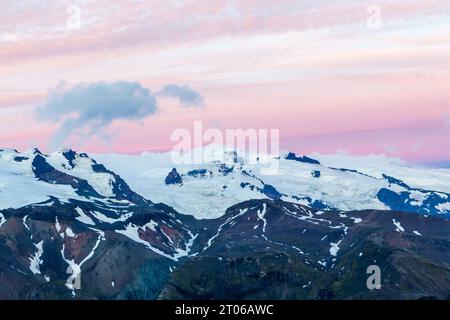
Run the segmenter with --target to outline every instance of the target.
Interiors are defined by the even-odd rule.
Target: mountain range
[[[450,170],[411,167],[400,161],[377,157],[361,159],[349,156],[305,156],[287,152],[275,159],[279,171],[271,176],[262,174],[264,156],[254,154],[251,162],[240,151],[212,146],[205,147],[206,160],[198,164],[174,164],[169,153],[144,153],[140,155],[99,154],[89,155],[66,149],[47,155],[35,149],[23,153],[9,149],[0,149],[0,299],[446,299],[450,297],[450,189],[448,185]],[[367,286],[367,267],[377,265],[381,272],[381,289],[371,290]]]

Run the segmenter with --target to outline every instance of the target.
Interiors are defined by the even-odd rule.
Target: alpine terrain
[[[265,156],[257,155],[250,161],[241,152],[213,145],[205,148],[206,159],[200,164],[173,164],[170,153],[145,153],[138,155],[99,154],[92,156],[66,149],[47,155],[35,149],[23,153],[9,149],[0,149],[0,299],[450,299],[450,175],[450,170],[412,167],[398,160],[372,156],[363,160],[348,156],[304,156],[286,152],[274,160],[279,172],[271,175],[263,174]],[[368,288],[369,266],[379,266],[381,287]]]

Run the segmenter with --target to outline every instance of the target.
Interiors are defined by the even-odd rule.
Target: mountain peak
[[[298,156],[294,153],[293,152],[289,152],[286,156],[285,159],[287,160],[291,160],[306,163],[316,164],[320,164],[321,163],[317,160],[310,158],[306,156]]]
[[[62,148],[58,148],[54,153],[58,153],[63,154],[63,153],[72,152],[76,153],[76,151],[71,148],[67,147],[60,147]]]
[[[16,154],[19,152],[15,149],[9,148],[0,148],[0,154],[3,153],[12,153]]]
[[[39,155],[43,155],[43,154],[38,148],[34,148],[32,149],[31,150],[32,154]]]

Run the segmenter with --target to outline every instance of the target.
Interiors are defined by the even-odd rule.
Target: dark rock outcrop
[[[176,168],[173,168],[172,170],[165,179],[165,183],[166,185],[177,184],[182,184],[182,179],[181,175],[177,172]]]
[[[287,156],[284,158],[287,160],[291,160],[306,163],[314,164],[318,164],[319,166],[320,162],[317,160],[313,159],[306,156],[297,157],[295,153],[289,152]]]

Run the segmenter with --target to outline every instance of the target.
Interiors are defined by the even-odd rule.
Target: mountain
[[[174,164],[169,153],[144,153],[140,155],[96,155],[95,157],[125,179],[136,192],[154,201],[166,203],[180,212],[193,215],[198,218],[217,218],[223,215],[226,209],[237,203],[252,199],[279,199],[304,205],[317,209],[354,210],[372,209],[405,211],[428,215],[450,216],[450,189],[445,182],[450,179],[450,170],[440,170],[413,168],[394,162],[365,159],[356,162],[366,164],[367,170],[359,163],[356,171],[352,166],[356,161],[349,158],[345,160],[351,165],[347,168],[339,158],[334,166],[329,159],[319,160],[287,152],[278,159],[271,159],[279,169],[276,175],[265,175],[261,173],[268,164],[262,160],[266,155],[251,154],[245,157],[243,153],[222,146],[210,145],[202,149],[204,161],[200,164]],[[165,180],[174,167],[183,183],[166,184]],[[396,177],[394,173],[401,173],[402,179]]]
[[[226,149],[222,155],[214,146],[207,149],[206,163],[174,165],[169,154],[144,154],[137,156],[111,155],[95,155],[95,160],[87,154],[65,149],[46,155],[35,149],[24,153],[9,149],[0,150],[0,299],[355,299],[413,299],[430,298],[445,299],[450,297],[450,228],[447,191],[439,187],[435,190],[418,182],[427,174],[437,176],[435,171],[415,168],[415,175],[398,178],[370,167],[354,169],[335,168],[324,159],[287,154],[276,160],[280,170],[278,175],[262,175],[263,161],[246,162],[239,152]],[[382,290],[369,290],[366,285],[367,267],[372,265],[381,267]],[[401,174],[412,169],[395,164]]]
[[[202,252],[188,259],[185,263],[175,270],[161,293],[160,299],[269,299],[275,297],[282,299],[417,299],[431,297],[441,299],[450,298],[450,245],[450,220],[399,212],[370,210],[349,212],[317,211],[300,205],[277,200],[250,200],[231,207],[221,219],[217,233],[207,240]],[[367,275],[366,268],[371,265],[377,265],[381,267],[382,288],[378,290],[369,290],[366,285]]]
[[[48,200],[50,196],[63,201],[73,199],[128,204],[140,204],[151,203],[130,189],[126,182],[118,175],[108,170],[84,153],[78,154],[71,150],[62,150],[49,155],[44,155],[39,150],[34,149],[22,154],[14,150],[0,150],[0,208],[15,208]]]

